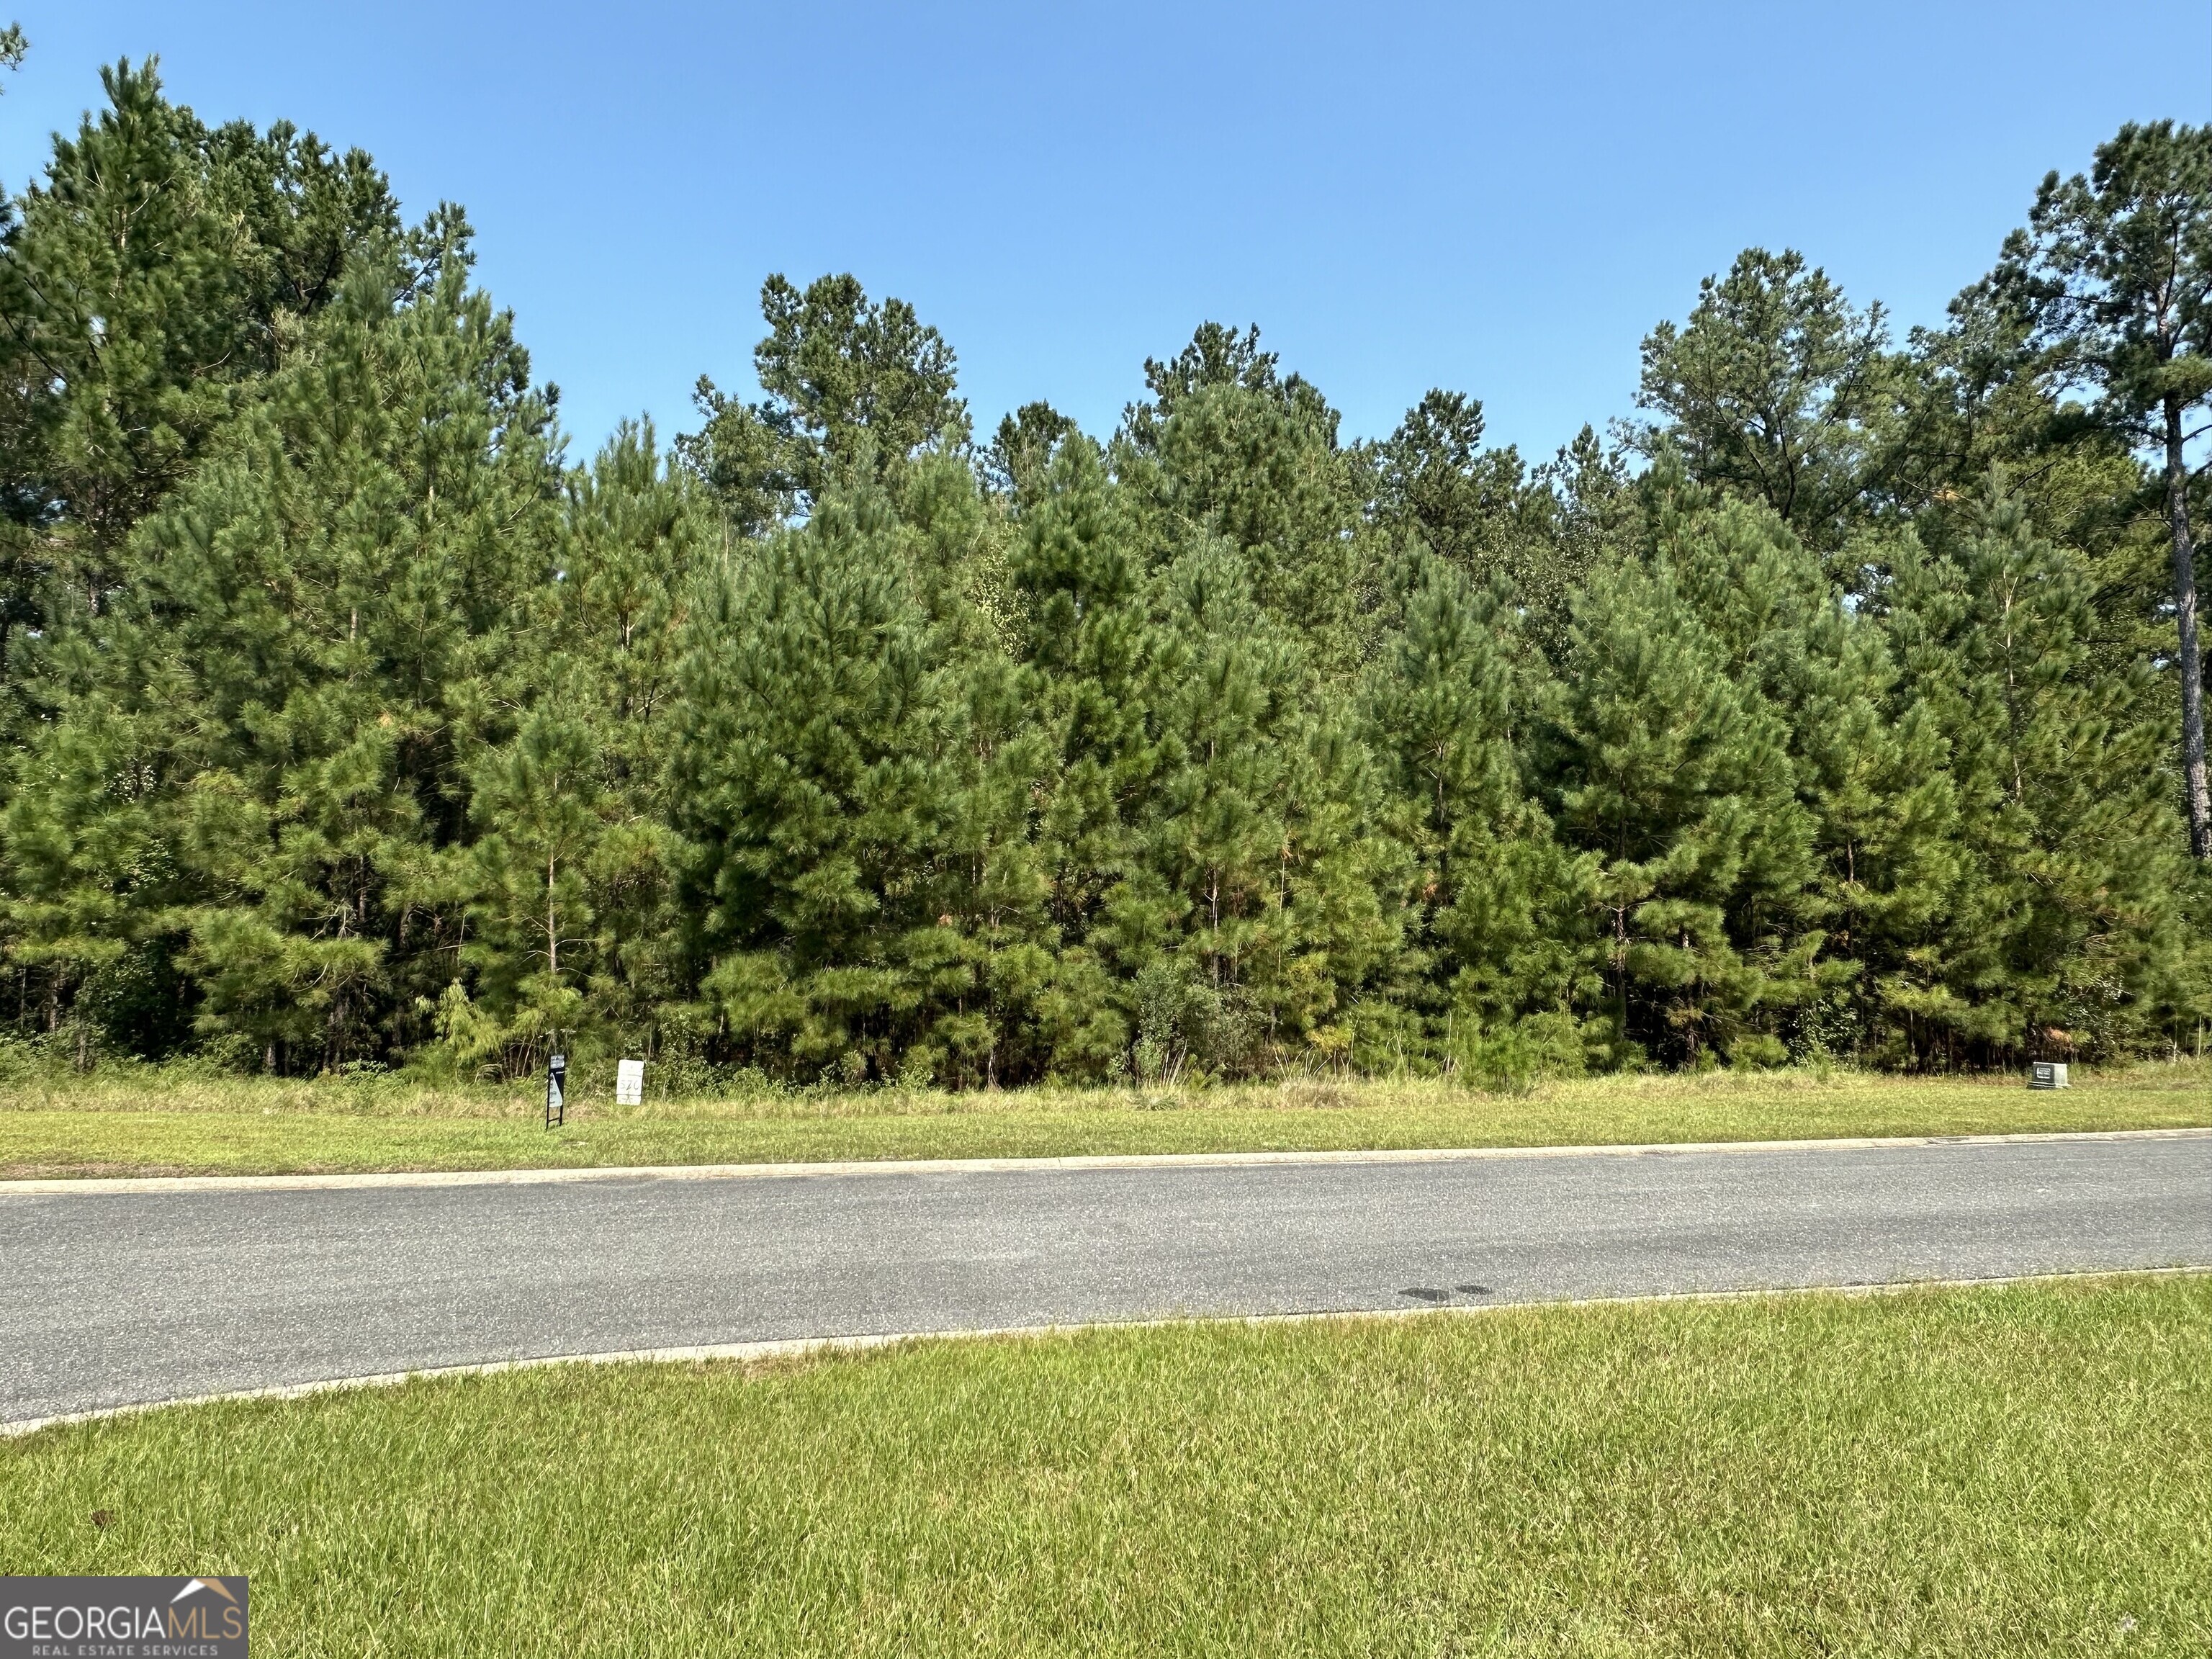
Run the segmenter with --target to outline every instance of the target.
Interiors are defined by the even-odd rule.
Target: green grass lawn
[[[273,1401],[173,1409],[0,1441],[0,1562],[13,1573],[246,1572],[262,1655],[1032,1654],[2203,1654],[2212,1613],[2212,1279],[2137,1278],[1856,1297],[1820,1295],[1249,1326],[1198,1325],[946,1343],[770,1364],[574,1366]]]
[[[1128,1090],[1045,1090],[957,1095],[896,1093],[659,1103],[628,1109],[586,1097],[572,1106],[567,1128],[544,1131],[536,1087],[436,1089],[398,1079],[283,1081],[127,1068],[102,1069],[84,1079],[39,1075],[0,1085],[0,1177],[142,1174],[460,1170],[745,1162],[1593,1144],[2212,1126],[2212,1067],[2186,1061],[2089,1076],[2065,1092],[2033,1092],[2014,1078],[1907,1078],[1840,1072],[1607,1078],[1544,1083],[1524,1095],[1491,1095],[1437,1082],[1293,1082],[1148,1095]]]

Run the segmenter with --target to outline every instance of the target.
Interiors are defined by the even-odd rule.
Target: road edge
[[[2147,1268],[2099,1269],[2008,1275],[1666,1292],[1609,1297],[1546,1298],[1412,1308],[1322,1310],[1272,1314],[1170,1316],[1147,1319],[836,1335],[543,1356],[433,1367],[135,1402],[0,1423],[0,1441],[24,1438],[44,1430],[194,1407],[233,1403],[295,1401],[326,1394],[400,1387],[410,1383],[574,1365],[753,1363],[873,1351],[908,1344],[1042,1340],[1102,1332],[1139,1331],[1182,1326],[1272,1327],[1328,1322],[1388,1322],[1477,1316],[1520,1311],[1789,1299],[1818,1297],[1869,1297],[1935,1290],[1986,1289],[2033,1285],[2212,1276],[2212,1265],[2180,1265]]]
[[[861,1176],[959,1175],[1102,1170],[1424,1163],[1565,1158],[1641,1157],[2212,1139],[2212,1127],[2137,1129],[1549,1146],[1267,1151],[966,1158],[570,1167],[504,1170],[106,1177],[46,1177],[0,1182],[0,1199],[95,1194],[438,1188],[605,1182],[801,1179]]]

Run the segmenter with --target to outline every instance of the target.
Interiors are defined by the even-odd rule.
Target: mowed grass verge
[[[671,1101],[625,1109],[586,1096],[572,1103],[566,1128],[544,1130],[538,1088],[433,1088],[395,1079],[282,1081],[116,1068],[83,1079],[40,1077],[0,1088],[0,1178],[130,1175],[451,1170],[729,1163],[1504,1146],[2212,1127],[2212,1066],[2184,1061],[2083,1075],[2069,1091],[2029,1091],[2019,1078],[1909,1078],[1844,1072],[1599,1078],[1543,1083],[1524,1094],[1489,1094],[1437,1082],[1294,1081],[1172,1092],[1054,1089],[961,1094],[897,1092]]]
[[[2137,1278],[1850,1297],[1829,1294],[1251,1326],[1196,1325],[913,1346],[769,1365],[565,1367],[312,1397],[172,1409],[0,1441],[0,1559],[15,1573],[248,1573],[258,1650],[274,1655],[622,1654],[2202,1654],[2212,1597],[2212,1279]]]

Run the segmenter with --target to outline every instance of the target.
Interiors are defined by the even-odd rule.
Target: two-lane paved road
[[[2212,1133],[1747,1150],[1638,1151],[1290,1162],[1218,1161],[710,1177],[645,1174],[538,1182],[27,1193],[0,1187],[0,1422],[192,1395],[501,1359],[805,1337],[1109,1321],[1163,1316],[1262,1314],[2212,1264]]]

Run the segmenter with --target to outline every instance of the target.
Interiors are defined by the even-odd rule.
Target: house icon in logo
[[[188,1581],[171,1600],[170,1604],[173,1606],[202,1589],[210,1590],[234,1605],[237,1605],[236,1597],[219,1580],[209,1581],[195,1577]]]

